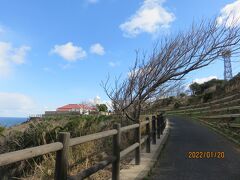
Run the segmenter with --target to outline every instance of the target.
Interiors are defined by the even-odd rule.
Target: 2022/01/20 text
[[[224,159],[225,155],[224,152],[220,151],[218,152],[202,151],[189,151],[187,154],[187,158],[192,159],[201,159],[206,158],[208,159],[213,158],[220,159]]]

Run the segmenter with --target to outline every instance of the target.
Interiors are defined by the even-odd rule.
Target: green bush
[[[213,79],[211,80],[210,80],[201,84],[196,83],[196,82],[190,85],[190,88],[194,96],[195,95],[202,95],[205,91],[211,87],[215,86],[218,88],[216,89],[221,89],[223,90],[226,83],[226,81],[225,80]]]
[[[179,102],[175,102],[174,105],[174,109],[178,109],[181,105]]]
[[[207,102],[213,98],[213,93],[205,93],[204,95],[203,93],[202,99],[203,103]]]
[[[184,93],[180,93],[179,96],[182,97],[186,97],[188,95]]]
[[[191,96],[188,100],[188,104],[190,104],[190,105],[199,103],[201,99],[201,96]]]
[[[173,103],[174,101],[174,97],[172,96],[167,98],[166,98],[162,100],[162,104],[163,106],[167,106]]]
[[[103,112],[107,112],[108,110],[108,108],[106,104],[97,104],[96,106],[98,110],[98,111]]]
[[[0,126],[0,136],[3,136],[3,133],[5,129],[4,127]]]

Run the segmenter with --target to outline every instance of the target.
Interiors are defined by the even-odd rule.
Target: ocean
[[[0,126],[8,127],[13,126],[18,124],[22,124],[21,123],[26,121],[28,119],[25,117],[0,117]]]

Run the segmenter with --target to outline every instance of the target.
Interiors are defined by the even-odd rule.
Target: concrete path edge
[[[133,166],[128,169],[122,169],[120,172],[120,179],[123,180],[138,180],[143,179],[148,176],[154,166],[158,160],[159,155],[163,148],[166,142],[170,132],[170,125],[168,119],[166,121],[166,127],[163,133],[160,138],[161,139],[157,139],[157,141],[156,145],[151,144],[151,153],[145,153],[145,149],[142,149],[141,156],[141,164],[139,165],[135,165],[135,160],[133,159],[130,164],[134,165],[134,166]]]

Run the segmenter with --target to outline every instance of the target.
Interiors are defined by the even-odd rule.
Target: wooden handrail
[[[59,135],[59,142],[34,147],[8,153],[0,154],[0,166],[6,165],[38,156],[54,152],[56,152],[55,179],[58,180],[65,180],[67,179],[72,180],[87,177],[110,164],[111,163],[113,164],[112,175],[112,180],[119,180],[120,164],[120,160],[126,155],[131,152],[135,150],[135,154],[136,164],[140,164],[140,158],[141,144],[146,143],[146,152],[150,154],[150,142],[151,136],[156,140],[156,120],[159,121],[159,117],[157,120],[156,116],[152,116],[152,120],[151,122],[147,116],[146,121],[139,122],[141,124],[135,124],[127,126],[121,128],[120,124],[115,125],[114,129],[101,132],[79,137],[74,138],[70,138],[70,133],[66,132],[61,132]],[[81,172],[75,176],[67,177],[68,172],[68,151],[69,147],[77,145],[109,136],[113,136],[113,156],[106,159],[88,169]],[[120,152],[121,133],[135,128],[135,134],[137,138],[136,142]],[[141,138],[141,129],[145,125],[147,135]],[[163,126],[160,127],[161,123],[159,122],[157,124],[157,128],[162,128]],[[153,133],[151,133],[150,125],[152,121],[152,129]],[[161,122],[165,124],[165,121]]]
[[[123,132],[134,129],[139,127],[139,124],[135,124],[127,126],[121,128],[121,132]]]
[[[70,147],[73,146],[81,144],[87,142],[99,139],[110,136],[117,134],[117,130],[107,130],[109,131],[105,131],[97,133],[84,136],[74,138],[70,139],[70,143],[69,145]]]
[[[135,143],[133,144],[127,148],[120,152],[120,157],[121,159],[126,155],[134,150],[138,147],[139,147],[139,143]]]
[[[147,135],[142,138],[141,139],[140,144],[142,144],[147,140],[148,136]]]
[[[141,122],[141,126],[145,126],[147,124],[151,122],[148,120]]]
[[[63,148],[63,144],[59,142],[55,142],[55,143],[48,144],[34,147],[25,149],[12,152],[1,154],[0,155],[0,166],[7,165],[16,162],[24,160],[38,156],[61,150]]]

